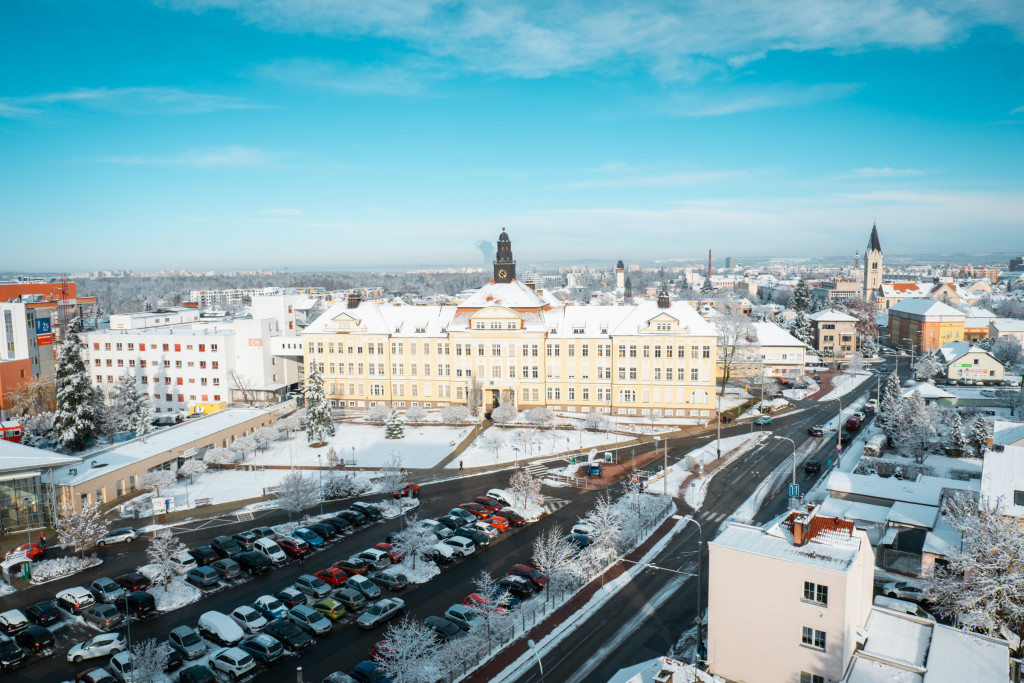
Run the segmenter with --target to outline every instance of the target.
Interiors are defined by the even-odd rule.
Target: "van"
[[[228,616],[220,612],[214,611],[208,611],[201,615],[198,622],[199,633],[204,637],[226,647],[231,647],[237,645],[245,635],[240,626]]]
[[[446,544],[455,549],[456,553],[461,555],[464,557],[471,555],[475,550],[475,545],[472,540],[462,536],[457,535],[453,537],[445,540],[442,543]]]
[[[881,595],[874,596],[873,605],[899,612],[927,620],[931,622],[936,622],[935,618],[915,603],[908,601]]]
[[[491,489],[487,491],[486,496],[494,499],[506,506],[513,506],[514,497],[507,491],[503,489]]]
[[[273,540],[269,538],[260,538],[254,542],[254,551],[258,552],[271,561],[275,565],[282,564],[288,560],[287,556],[277,543]]]

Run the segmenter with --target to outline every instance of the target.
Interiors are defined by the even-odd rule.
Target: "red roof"
[[[843,532],[848,535],[852,535],[854,529],[854,525],[852,521],[838,518],[812,515],[809,521],[809,528],[805,533],[805,543],[813,540],[819,535],[830,532]],[[807,515],[800,511],[792,511],[787,518],[782,524],[788,531],[792,532],[793,524],[796,518]]]

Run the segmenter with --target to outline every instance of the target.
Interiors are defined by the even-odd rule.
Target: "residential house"
[[[883,283],[877,288],[874,299],[878,310],[885,311],[893,305],[907,298],[927,298],[930,284],[917,281],[899,281]]]
[[[756,331],[759,355],[764,365],[765,376],[778,377],[798,377],[803,374],[805,365],[805,353],[807,346],[776,324],[768,322],[758,322],[753,324]]]
[[[858,349],[858,342],[856,330],[857,318],[833,309],[826,309],[807,316],[812,328],[812,344],[824,357],[841,358],[847,357]]]
[[[945,368],[944,374],[947,379],[960,381],[967,380],[990,383],[998,382],[1004,379],[1004,364],[994,357],[989,351],[965,342],[951,342],[937,348],[937,354]]]
[[[1007,336],[1011,336],[1016,338],[1024,345],[1024,320],[1011,319],[1007,318],[999,318],[989,322],[989,337],[996,338]]]

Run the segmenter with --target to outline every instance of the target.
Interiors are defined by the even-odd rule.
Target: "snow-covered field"
[[[596,432],[558,429],[546,430],[524,427],[492,427],[479,437],[461,454],[459,459],[449,463],[446,467],[458,469],[460,459],[465,467],[472,467],[516,462],[517,458],[532,458],[552,455],[569,451],[579,451],[581,444],[584,453],[595,447],[614,446],[616,440],[626,441],[627,437],[601,432]],[[495,446],[492,440],[497,440],[499,445]]]
[[[844,396],[854,390],[872,377],[871,373],[864,372],[855,374],[844,374],[838,375],[833,378],[833,390],[817,400],[821,401],[834,400],[839,397]]]

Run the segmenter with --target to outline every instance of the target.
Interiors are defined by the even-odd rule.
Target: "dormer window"
[[[415,333],[422,334],[426,333],[426,327],[416,327],[415,329]]]
[[[581,326],[574,326],[573,329],[573,334],[584,334],[585,332],[585,328]]]

